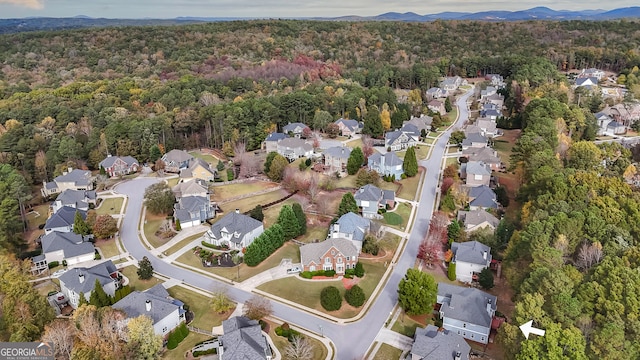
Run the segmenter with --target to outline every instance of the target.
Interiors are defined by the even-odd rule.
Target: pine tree
[[[75,212],[73,231],[77,234],[84,236],[88,235],[90,232],[89,227],[82,216],[82,214],[78,211]]]
[[[79,297],[79,302],[78,307],[82,306],[83,305],[88,305],[89,303],[86,299],[84,292],[80,292]]]
[[[445,100],[444,107],[445,107],[445,111],[448,113],[452,111],[452,105],[449,97],[448,96]]]
[[[306,233],[307,229],[307,220],[306,215],[303,210],[300,204],[299,203],[295,203],[292,205],[292,209],[298,221],[299,228],[299,232],[298,235],[303,235]]]
[[[291,239],[295,237],[300,233],[299,224],[298,220],[291,206],[289,205],[284,205],[281,209],[278,217],[277,222],[282,228],[284,232],[284,237],[285,241]]]
[[[89,304],[93,305],[97,307],[102,307],[111,305],[111,300],[108,294],[104,290],[101,285],[97,278],[95,281],[94,287],[91,293],[90,297]]]
[[[283,227],[277,223],[270,227],[270,228],[272,232],[272,240],[277,246],[277,248],[281,247],[284,243],[285,239]]]
[[[139,279],[143,280],[150,279],[153,275],[153,267],[150,260],[145,256],[143,259],[139,261],[139,268],[137,272]]]
[[[362,166],[364,162],[364,155],[360,147],[356,147],[350,154],[347,163],[347,173],[350,175],[354,175]]]
[[[262,222],[264,218],[263,209],[261,205],[259,204],[250,211],[249,216],[261,222]]]
[[[418,167],[417,160],[414,147],[411,147],[407,149],[404,159],[403,166],[404,173],[405,173],[407,177],[411,177],[415,176],[418,172]]]
[[[355,199],[352,193],[348,192],[343,195],[338,211],[338,216],[341,216],[349,212],[352,212],[357,213],[358,211],[358,207]]]
[[[379,110],[374,106],[369,107],[365,116],[364,117],[364,125],[362,133],[366,135],[369,135],[374,138],[379,138],[383,135],[384,129],[380,118],[380,114]]]

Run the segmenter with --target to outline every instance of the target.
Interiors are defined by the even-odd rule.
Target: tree
[[[411,177],[415,176],[418,172],[418,165],[414,147],[409,147],[406,152],[403,163],[403,167],[404,173],[407,177]]]
[[[69,359],[74,345],[76,334],[76,329],[71,321],[64,319],[57,319],[45,326],[44,333],[42,336],[42,342],[50,342],[54,343],[55,359]]]
[[[85,221],[80,211],[76,211],[75,213],[73,231],[77,234],[82,235],[83,237],[89,234],[90,233],[90,229],[86,222]]]
[[[382,108],[384,109],[380,112],[380,119],[382,126],[385,131],[390,129],[391,127],[391,116],[389,111],[390,110]]]
[[[449,97],[448,96],[445,100],[444,107],[445,107],[445,111],[448,113],[452,111],[452,106],[451,101]]]
[[[249,216],[261,222],[262,222],[264,218],[263,209],[261,205],[259,204],[258,204],[250,211]]]
[[[139,267],[137,271],[137,273],[139,277],[139,279],[144,280],[150,279],[153,275],[153,267],[150,260],[145,256],[138,263]]]
[[[433,276],[416,269],[409,269],[399,284],[398,295],[398,299],[400,306],[404,309],[406,313],[412,315],[425,314],[431,311],[436,300],[437,286]]]
[[[315,113],[313,120],[313,126],[314,130],[318,130],[323,131],[332,123],[333,119],[333,118],[329,112],[324,110],[317,110]]]
[[[258,295],[254,295],[244,303],[243,310],[243,315],[248,318],[252,320],[258,320],[262,319],[271,315],[273,311],[272,306],[269,300],[264,297]]]
[[[493,274],[489,268],[484,268],[480,273],[478,281],[481,286],[485,289],[490,289],[494,287],[494,278]]]
[[[231,309],[234,308],[234,304],[228,296],[227,291],[223,286],[219,288],[214,290],[212,295],[211,302],[212,310],[218,314],[222,314]]]
[[[117,224],[117,220],[110,215],[100,215],[96,217],[95,222],[93,226],[93,233],[97,238],[102,239],[109,238],[113,236],[118,230]]]
[[[264,173],[267,174],[270,172],[271,165],[274,159],[278,154],[277,152],[273,151],[267,154],[264,165]]]
[[[295,215],[298,222],[299,227],[299,231],[298,235],[303,235],[306,233],[307,229],[307,219],[306,215],[303,210],[301,205],[299,203],[295,203],[292,205],[292,209]]]
[[[322,289],[320,297],[321,299],[321,304],[324,309],[328,311],[335,311],[340,309],[342,305],[342,298],[338,289],[334,286],[329,286]]]
[[[376,106],[371,106],[367,109],[367,113],[364,116],[364,126],[362,132],[363,134],[368,135],[374,138],[380,138],[383,134],[384,131],[380,117],[380,113]]]
[[[337,124],[333,123],[331,123],[327,125],[326,129],[326,133],[329,138],[334,139],[340,134],[340,128]]]
[[[172,212],[175,201],[174,195],[170,187],[165,182],[160,182],[150,186],[145,190],[144,197],[144,205],[146,206],[147,210],[154,214],[167,214]]]
[[[343,195],[343,196],[338,209],[338,216],[341,216],[349,212],[359,213],[358,212],[358,207],[355,199],[352,193],[348,192]]]
[[[580,170],[583,170],[587,171],[596,169],[600,166],[602,159],[602,152],[592,141],[581,141],[573,144],[569,147],[567,166]]]
[[[363,277],[365,273],[363,264],[361,262],[357,262],[354,271],[354,275],[357,277],[361,278]]]
[[[362,248],[362,252],[374,255],[374,256],[378,255],[379,250],[379,246],[378,239],[372,235],[368,234],[370,235],[365,236]]]
[[[276,154],[272,161],[267,174],[270,179],[275,182],[280,182],[283,178],[284,172],[287,167],[289,163],[286,158],[285,158],[279,154]]]
[[[124,340],[128,338],[128,330],[125,322],[126,316],[124,312],[107,307],[97,308],[92,305],[82,305],[77,308],[73,314],[72,320],[77,329],[76,334],[76,342],[72,352],[71,358],[76,359],[113,359],[123,355],[125,346]]]
[[[360,168],[356,175],[356,181],[355,183],[357,187],[361,187],[368,184],[372,184],[376,186],[380,183],[380,175],[374,170],[369,170],[365,168]]]
[[[500,185],[493,189],[493,190],[496,195],[496,199],[498,203],[499,203],[504,207],[508,207],[510,201],[507,192],[506,187],[502,185]]]
[[[452,132],[449,139],[449,143],[452,144],[461,145],[466,136],[465,132],[461,130],[457,130]]]
[[[93,305],[99,308],[106,306],[111,306],[112,302],[110,297],[104,290],[98,279],[96,279],[95,282],[94,287],[91,293],[90,297],[89,304]]]
[[[345,299],[349,305],[356,307],[359,307],[363,305],[366,299],[363,290],[357,285],[353,285],[350,289],[346,290],[345,295]]]
[[[294,360],[305,360],[313,358],[314,346],[306,337],[299,335],[291,337],[293,338],[289,341],[284,350],[284,358]]]
[[[455,281],[456,279],[456,265],[454,262],[450,262],[448,266],[447,276],[450,281]]]
[[[163,347],[163,341],[161,336],[155,334],[153,326],[153,321],[149,316],[141,315],[132,319],[127,323],[128,337],[127,347],[128,353],[127,357],[144,360],[150,360],[157,359]]]
[[[283,205],[278,216],[276,223],[280,225],[284,231],[284,235],[285,241],[292,239],[296,237],[300,234],[300,229],[299,220],[290,205]]]
[[[350,175],[354,175],[362,166],[364,162],[364,155],[360,147],[356,147],[356,148],[352,150],[348,159],[347,164],[347,173]]]

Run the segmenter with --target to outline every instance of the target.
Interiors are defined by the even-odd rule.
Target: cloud
[[[44,8],[44,4],[43,0],[0,0],[0,4],[10,4],[18,6],[25,7],[31,9],[40,10]]]

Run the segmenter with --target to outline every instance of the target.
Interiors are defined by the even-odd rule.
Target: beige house
[[[216,170],[211,168],[209,164],[205,161],[201,159],[197,158],[193,158],[189,163],[189,167],[180,171],[180,178],[185,179],[197,179],[207,181],[214,181]]]

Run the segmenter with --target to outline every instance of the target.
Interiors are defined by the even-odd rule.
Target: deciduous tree
[[[261,296],[257,295],[253,295],[252,297],[247,300],[244,304],[243,309],[243,315],[248,318],[254,320],[258,320],[262,319],[271,315],[273,311],[271,304],[269,300]]]
[[[225,313],[225,312],[230,310],[230,309],[234,308],[234,304],[228,296],[227,290],[223,287],[219,287],[213,291],[211,302],[212,310],[219,314]]]
[[[167,214],[172,212],[175,201],[175,197],[169,186],[164,181],[150,186],[145,190],[144,197],[144,203],[148,211],[155,214]]]
[[[399,284],[398,295],[398,301],[407,314],[413,315],[424,314],[431,311],[436,300],[437,284],[432,276],[416,269],[409,269]]]
[[[57,319],[45,326],[44,333],[42,337],[42,342],[50,342],[54,343],[55,359],[69,359],[74,345],[76,334],[76,329],[71,321],[64,319]]]
[[[314,347],[312,343],[305,337],[301,335],[293,336],[290,342],[288,342],[284,350],[284,356],[286,359],[297,360],[305,360],[313,358]]]
[[[276,154],[273,159],[269,167],[269,171],[267,174],[270,179],[275,182],[280,182],[283,178],[284,172],[289,163],[286,158],[285,158],[279,154]]]
[[[128,335],[128,340],[127,345],[128,355],[132,358],[144,360],[150,360],[157,359],[161,351],[162,351],[163,341],[161,336],[155,334],[153,325],[153,321],[149,316],[141,315],[128,321],[127,325]]]
[[[97,238],[102,239],[109,238],[113,236],[118,230],[117,224],[117,220],[110,215],[101,215],[97,216],[95,222],[93,226],[93,233]]]

